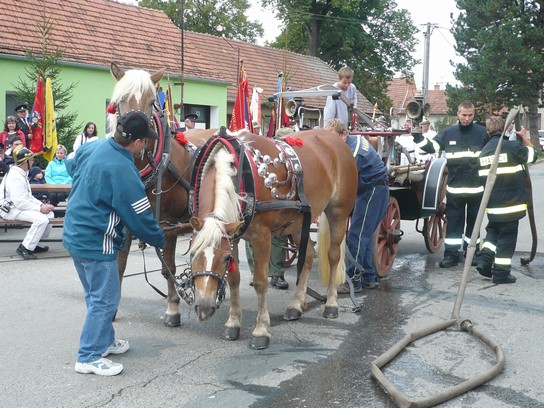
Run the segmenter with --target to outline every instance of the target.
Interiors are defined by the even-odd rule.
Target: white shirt
[[[334,118],[338,118],[348,127],[350,120],[348,113],[348,108],[345,103],[341,100],[334,100],[332,96],[328,96],[324,110],[324,125],[330,120]],[[354,84],[350,84],[347,90],[342,92],[350,101],[355,109],[357,106],[357,90]],[[333,85],[338,88],[338,82]]]
[[[4,186],[5,188],[5,199],[12,202],[13,206],[10,212],[10,220],[17,216],[22,211],[35,211],[39,212],[40,208],[43,203],[32,195],[27,172],[19,167],[20,166],[13,165],[10,170],[5,176],[0,185],[2,192],[2,196],[4,193]],[[1,216],[4,212],[0,212]]]

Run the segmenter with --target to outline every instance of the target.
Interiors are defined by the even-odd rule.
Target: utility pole
[[[424,106],[426,104],[428,99],[429,79],[429,73],[430,45],[431,27],[431,23],[426,23],[426,31],[424,34],[424,50],[423,73],[423,79],[422,86],[423,102]]]

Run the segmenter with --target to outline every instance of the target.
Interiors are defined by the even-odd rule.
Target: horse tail
[[[328,286],[330,279],[330,267],[328,254],[331,242],[330,239],[330,226],[326,214],[322,213],[320,217],[318,233],[318,267],[320,279],[323,286]],[[340,248],[340,260],[337,267],[336,280],[335,284],[337,286],[343,283],[345,279],[345,264],[344,260],[345,252],[345,237]]]

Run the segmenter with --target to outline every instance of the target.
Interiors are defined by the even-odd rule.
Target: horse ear
[[[112,61],[110,70],[114,78],[118,81],[125,75],[125,72],[118,64]]]
[[[195,217],[191,217],[190,222],[191,225],[194,230],[199,231],[202,229],[203,225],[203,224],[199,219]]]
[[[158,83],[163,76],[164,74],[165,68],[163,68],[159,70],[152,74],[150,78],[154,84]]]
[[[244,221],[239,221],[237,222],[236,222],[225,224],[225,230],[228,236],[234,236],[238,231],[244,224]]]

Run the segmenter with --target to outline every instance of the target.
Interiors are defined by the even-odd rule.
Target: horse
[[[224,296],[224,285],[228,282],[231,298],[229,317],[224,326],[223,338],[230,340],[238,340],[241,324],[241,311],[239,290],[240,280],[239,263],[235,246],[239,238],[249,241],[254,249],[255,268],[253,286],[257,296],[258,315],[249,346],[253,349],[266,349],[269,345],[271,336],[269,332],[270,320],[267,304],[268,270],[272,235],[291,235],[299,249],[306,240],[305,256],[300,254],[297,283],[295,293],[283,316],[284,320],[298,320],[307,308],[307,286],[314,255],[314,249],[303,228],[306,208],[313,221],[320,216],[318,255],[320,266],[328,285],[323,317],[335,319],[338,315],[337,290],[339,270],[344,266],[341,250],[349,215],[353,208],[357,189],[357,173],[355,161],[349,148],[335,133],[323,130],[308,130],[288,136],[291,145],[242,131],[232,138],[212,137],[196,160],[191,183],[194,189],[192,205],[194,214],[190,221],[194,230],[190,248],[191,266],[194,288],[194,308],[199,321],[205,321],[212,317]],[[251,173],[254,184],[253,189],[247,174]],[[240,153],[231,147],[240,143]]]
[[[111,63],[112,76],[117,80],[108,109],[108,131],[114,131],[119,117],[134,108],[143,111],[149,118],[159,135],[159,141],[148,140],[144,155],[134,160],[146,187],[146,192],[153,210],[164,230],[170,226],[179,226],[181,222],[190,220],[187,209],[191,150],[187,147],[191,144],[182,145],[171,138],[169,128],[161,110],[156,105],[156,86],[164,74],[164,68],[150,74],[146,71],[137,69],[125,71],[115,63]],[[181,325],[179,308],[180,296],[176,288],[174,278],[176,269],[175,258],[177,235],[187,231],[183,226],[175,228],[167,233],[163,255],[165,264],[162,269],[162,275],[167,279],[168,289],[166,297],[167,305],[164,321],[165,326],[177,326]],[[128,232],[124,249],[119,252],[118,259],[119,276],[122,281],[133,236]]]

